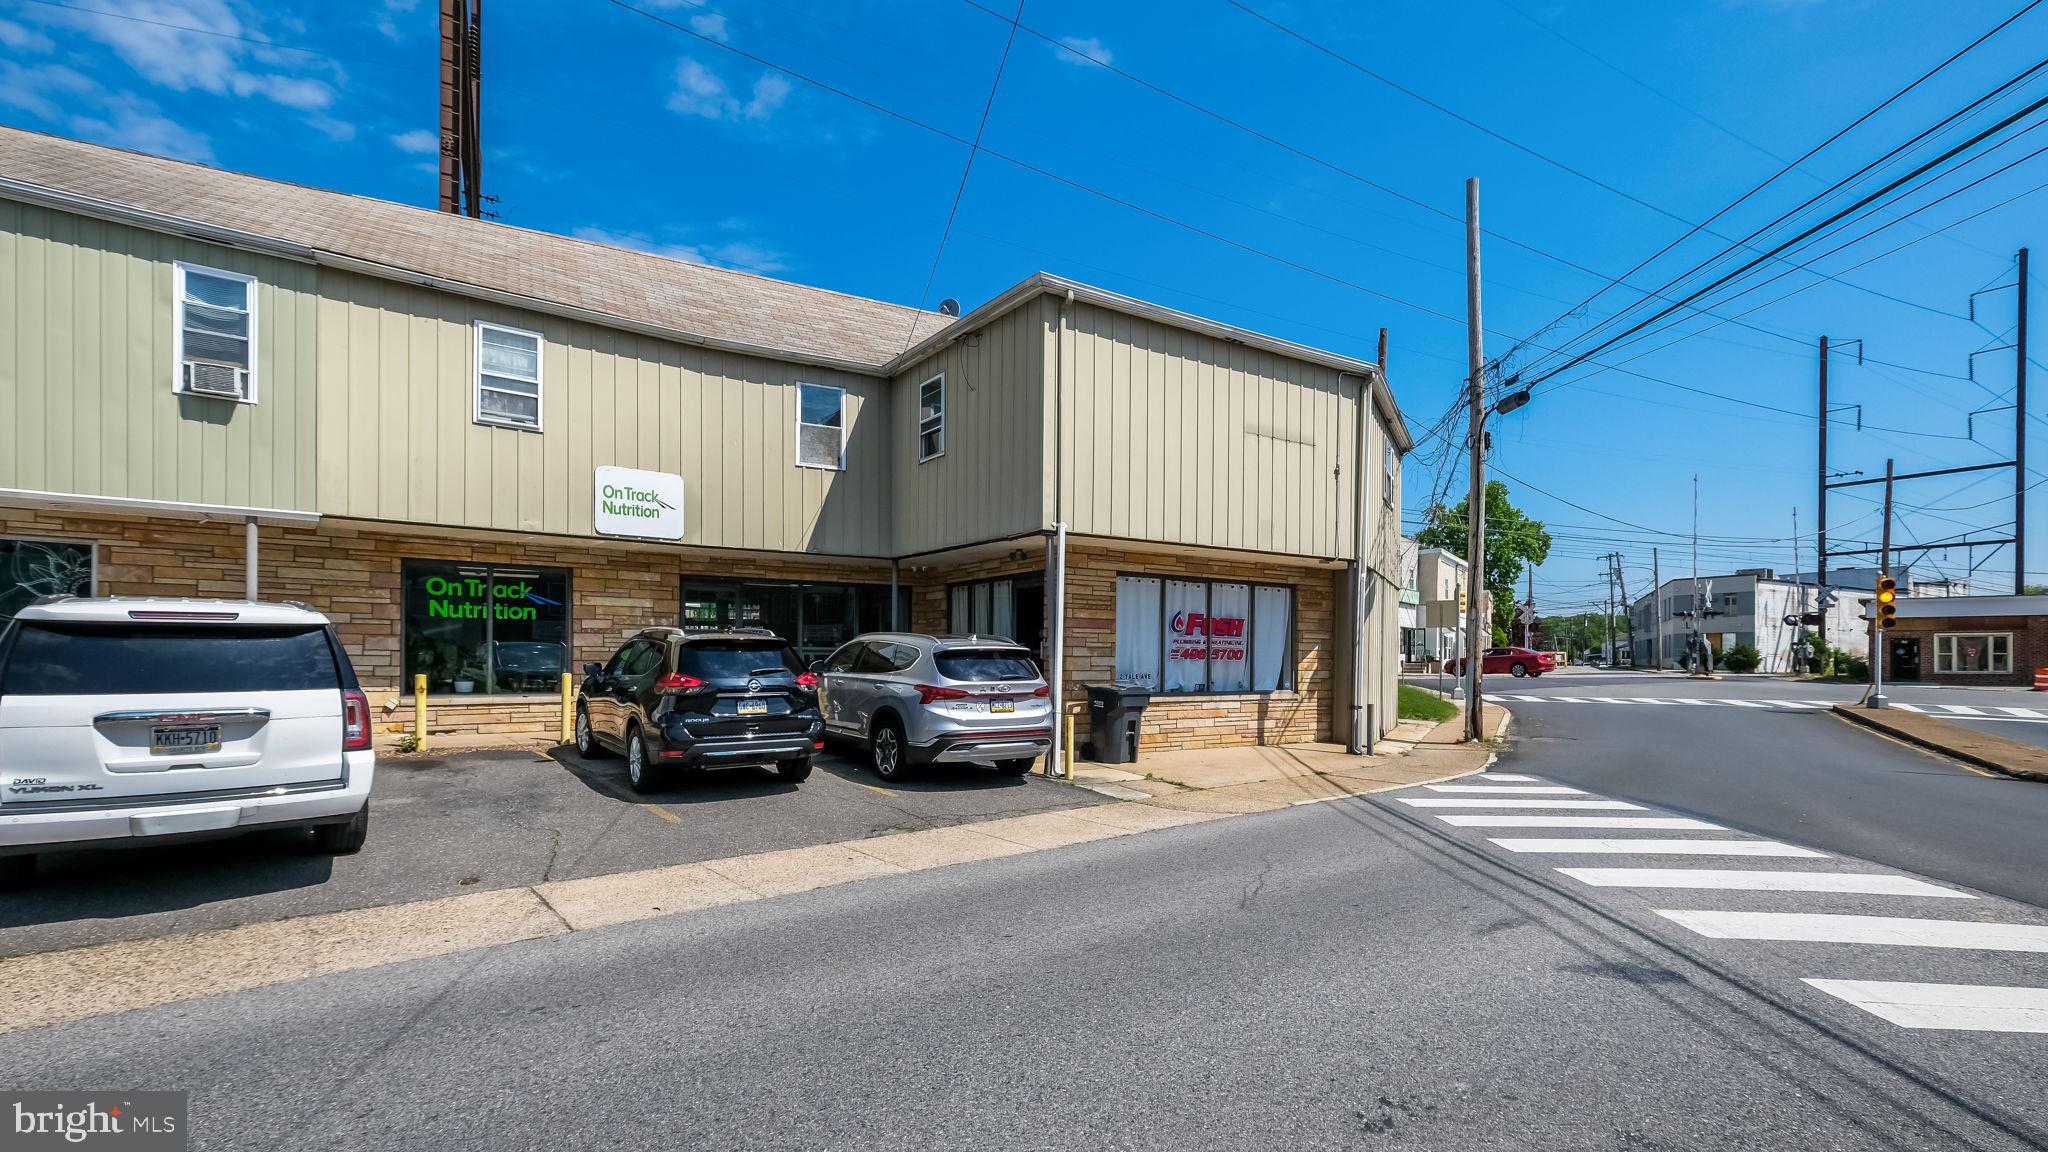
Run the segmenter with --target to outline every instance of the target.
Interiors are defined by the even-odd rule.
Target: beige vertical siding
[[[1071,305],[1064,355],[1064,517],[1077,533],[1322,557],[1348,556],[1352,547],[1350,465],[1360,381],[1327,368],[1082,303]]]
[[[194,503],[310,509],[314,498],[314,268],[0,199],[0,487]],[[176,394],[173,362],[173,263],[180,260],[255,276],[258,287],[256,405]]]
[[[890,435],[893,446],[896,502],[895,552],[906,555],[1036,531],[1050,523],[1042,504],[1046,423],[1050,417],[1044,383],[1047,357],[1049,302],[1041,297],[1016,308],[976,332],[970,332],[896,376]],[[922,383],[943,372],[947,389],[946,442],[943,456],[919,463],[919,391]]]
[[[885,555],[891,493],[889,388],[879,379],[686,346],[324,268],[320,274],[319,392],[322,434],[317,507],[326,514],[397,521],[578,535],[592,533],[594,467],[612,465],[678,473],[685,479],[685,543],[704,546],[851,555]],[[474,422],[475,328],[478,319],[542,333],[543,432],[526,432]],[[798,381],[846,388],[848,431],[844,471],[803,468],[794,463]]]

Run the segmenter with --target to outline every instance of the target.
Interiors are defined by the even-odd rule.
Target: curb
[[[1835,704],[1830,711],[1849,722],[1930,751],[1995,772],[2006,777],[2036,782],[2048,782],[2048,772],[2013,765],[1995,757],[1960,748],[1931,736],[1914,731],[1903,725],[1888,723],[1881,712],[1847,704]],[[1973,738],[1982,739],[1972,732]]]

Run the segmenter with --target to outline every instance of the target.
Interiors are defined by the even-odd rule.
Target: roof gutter
[[[4,488],[0,488],[0,506],[14,506],[93,513],[133,512],[153,515],[208,520],[268,522],[278,524],[316,525],[322,517],[317,512],[274,508],[211,504]]]

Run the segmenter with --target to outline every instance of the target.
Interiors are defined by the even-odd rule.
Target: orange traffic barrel
[[[2033,691],[2048,691],[2048,668],[2037,668],[2034,673]]]

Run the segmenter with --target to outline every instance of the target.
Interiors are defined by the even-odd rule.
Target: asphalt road
[[[1103,796],[1038,776],[1005,777],[971,764],[935,766],[907,783],[883,785],[869,770],[839,756],[821,756],[810,779],[793,787],[754,767],[706,773],[645,797],[630,793],[619,758],[584,760],[565,747],[554,760],[529,750],[381,758],[373,791],[372,833],[362,853],[342,858],[316,854],[303,833],[268,833],[200,843],[44,855],[33,888],[0,895],[0,956],[163,935],[749,854],[1101,802]]]
[[[1549,697],[1748,700],[1752,702],[1855,699],[1855,689],[1740,677],[1710,682],[1638,673],[1573,673],[1516,681],[1489,677],[1486,691],[1522,697],[1507,704],[1514,711],[1516,768],[1609,795],[1653,804],[2048,907],[2048,850],[2043,849],[2043,830],[2048,828],[2048,786],[1990,775],[1861,730],[1819,708],[1549,701]],[[1952,692],[1937,699],[1952,702],[1965,694]]]
[[[1676,904],[1583,885],[1391,797],[1327,803],[887,879],[1,1036],[0,1060],[41,1087],[120,1085],[191,1090],[194,1148],[795,1149],[2001,1149],[2043,1146],[2038,1036],[1903,1029],[1803,983],[1808,976],[1879,978],[1911,970],[1958,981],[2020,983],[2034,958],[1708,939],[1656,909],[1896,911],[1907,897],[1689,892]],[[1995,900],[1946,900],[1977,916],[2038,925],[2040,913]],[[1869,866],[1831,859],[1821,866],[1860,875]]]

